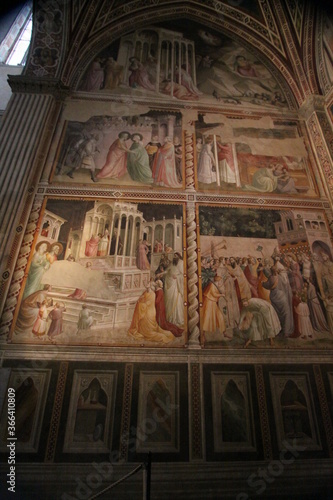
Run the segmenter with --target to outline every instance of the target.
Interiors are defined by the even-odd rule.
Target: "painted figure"
[[[158,136],[153,136],[151,141],[146,144],[145,148],[148,154],[149,160],[149,166],[152,171],[153,167],[154,162],[157,152],[161,146]]]
[[[225,337],[226,327],[224,318],[222,313],[218,305],[219,300],[221,297],[225,297],[225,290],[222,290],[221,286],[222,284],[220,278],[217,276],[215,276],[214,281],[209,283],[204,290],[203,295],[203,300],[202,315],[203,319],[202,328],[203,332],[219,332],[223,338]]]
[[[167,136],[165,139],[165,143],[160,147],[156,154],[152,172],[154,179],[155,184],[166,187],[177,188],[182,187],[178,180],[176,171],[175,150],[171,137]]]
[[[35,336],[40,337],[46,334],[47,328],[48,311],[47,306],[47,300],[43,300],[42,304],[40,305],[37,318],[33,326],[32,332]]]
[[[256,171],[253,176],[251,185],[244,185],[243,188],[245,190],[252,191],[256,191],[266,193],[274,192],[277,188],[278,182],[278,177],[274,175],[274,165],[266,168],[261,168]]]
[[[118,134],[118,138],[112,143],[109,149],[104,166],[102,168],[98,173],[96,177],[99,179],[107,178],[111,178],[118,179],[123,176],[127,173],[127,160],[128,154],[130,150],[126,147],[126,141],[132,136],[127,132],[122,132]]]
[[[153,179],[151,170],[149,164],[149,157],[147,152],[142,142],[143,136],[140,134],[136,133],[131,136],[132,144],[130,148],[131,154],[128,155],[127,160],[127,170],[132,180],[143,183],[148,184],[153,183]]]
[[[154,91],[155,87],[150,81],[148,72],[145,66],[135,57],[131,57],[129,60],[130,62],[129,69],[131,73],[129,77],[129,86],[133,88],[142,87],[148,90]]]
[[[236,168],[234,160],[232,148],[231,144],[223,144],[219,141],[216,142],[217,149],[218,159],[220,170],[220,178],[221,182],[224,182],[230,184],[237,184],[236,173]]]
[[[301,339],[312,338],[313,336],[313,330],[310,318],[310,313],[309,308],[307,302],[307,296],[306,291],[303,291],[300,297],[301,299],[299,303],[296,307],[296,310],[298,322],[298,329],[300,333]]]
[[[60,243],[56,242],[51,245],[50,250],[51,251],[47,252],[46,257],[50,264],[52,264],[58,260],[58,255],[62,253],[63,249],[63,247]]]
[[[82,309],[79,314],[78,326],[78,330],[89,330],[93,323],[93,318],[90,311],[85,304],[82,304]]]
[[[43,290],[39,290],[31,294],[26,298],[22,302],[20,307],[18,316],[15,327],[15,333],[24,333],[28,331],[32,331],[34,324],[37,319],[39,311],[41,305],[45,300],[47,307],[52,306],[52,299],[49,299],[47,295],[51,290],[51,285],[44,285]]]
[[[180,68],[176,65],[175,72],[175,77],[178,82],[185,87],[190,94],[195,98],[197,99],[203,94],[195,85],[192,78],[189,73],[190,72],[186,71],[186,67],[187,66],[183,65]]]
[[[119,86],[121,82],[123,77],[124,67],[116,62],[113,57],[109,57],[105,64],[105,72],[104,89],[113,89]]]
[[[200,153],[197,172],[198,176],[198,181],[206,184],[210,184],[216,182],[217,178],[216,173],[216,164],[214,156],[212,150],[213,142],[213,138],[209,137],[205,139],[205,143]]]
[[[91,237],[86,243],[85,252],[85,256],[90,257],[95,257],[97,256],[98,248],[99,243],[101,239],[101,234],[100,232],[97,236],[93,235]]]
[[[150,268],[150,264],[147,256],[149,251],[149,248],[146,241],[141,239],[140,238],[136,253],[136,264],[139,270],[149,270]]]
[[[87,91],[97,91],[101,89],[103,85],[104,79],[104,70],[101,65],[102,61],[100,58],[98,58],[92,62],[90,66],[82,86],[82,90]]]
[[[155,295],[152,284],[150,284],[145,292],[140,297],[137,302],[130,327],[128,331],[129,335],[138,340],[146,340],[156,342],[168,343],[174,341],[174,336],[171,331],[165,330],[159,326],[156,320]]]
[[[183,261],[181,255],[177,252],[175,252],[172,264],[170,264],[165,272],[165,285],[164,290],[165,296],[166,316],[168,321],[180,327],[184,325],[184,301],[183,297],[184,291]]]
[[[36,246],[36,251],[32,259],[24,292],[23,299],[24,299],[33,293],[44,288],[41,283],[44,272],[49,269],[51,264],[47,259],[47,252],[50,248],[49,243],[45,241],[41,241]]]
[[[62,305],[58,302],[54,305],[54,309],[50,312],[48,316],[51,320],[51,323],[48,332],[48,337],[52,339],[53,338],[58,335],[62,333],[63,329],[63,314],[66,310],[66,309],[63,303]]]
[[[257,341],[266,339],[270,339],[270,344],[273,345],[273,340],[279,333],[281,329],[281,325],[277,314],[271,304],[264,300],[257,298],[251,298],[251,299],[243,301],[243,306],[240,318],[239,330],[243,331],[247,331],[248,337],[244,347],[247,347],[253,341]]]
[[[100,234],[101,237],[99,242],[98,244],[98,248],[97,255],[100,256],[106,256],[108,251],[109,237],[109,232],[106,228],[104,235],[103,236]]]
[[[156,320],[159,325],[162,329],[170,331],[176,337],[181,337],[182,335],[183,329],[167,321],[166,314],[164,295],[163,288],[163,284],[162,280],[156,280],[155,285],[155,300],[156,316]]]
[[[75,162],[73,167],[67,174],[70,178],[74,178],[73,173],[77,170],[81,168],[90,171],[91,180],[96,183],[95,173],[96,167],[94,157],[99,151],[97,147],[97,141],[98,137],[93,136],[89,138],[81,140],[74,146],[74,150],[78,157],[78,161]]]
[[[265,283],[262,284],[264,288],[270,290],[270,300],[279,317],[281,324],[282,332],[285,337],[288,337],[294,333],[294,323],[292,307],[292,293],[289,281],[286,281],[281,272],[280,273],[276,265],[271,268],[272,274]]]

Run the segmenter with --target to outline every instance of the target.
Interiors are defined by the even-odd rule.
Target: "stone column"
[[[27,223],[42,171],[44,167],[52,138],[63,104],[63,99],[68,93],[56,79],[31,79],[26,76],[17,75],[8,77],[13,94],[9,102],[3,117],[0,133],[0,155],[1,161],[0,184],[0,269],[2,298],[8,289],[14,264],[19,252],[25,227]]]
[[[18,231],[22,234],[28,219],[34,197],[43,167],[45,163],[54,130],[62,108],[62,101],[68,93],[56,79],[31,79],[25,76],[15,76],[9,76],[9,83],[13,92],[3,117],[0,133],[0,155],[1,161],[0,184],[0,218],[2,222],[0,236],[1,276],[5,270],[10,270],[12,262],[18,255],[20,242],[16,238]]]
[[[127,246],[128,232],[128,226],[129,222],[128,215],[126,215],[125,232],[125,234],[123,246],[123,255],[126,256],[127,254],[126,250]]]
[[[321,180],[318,183],[321,197],[327,197],[333,208],[333,132],[331,122],[326,110],[325,97],[312,94],[306,101],[300,109],[300,115],[305,121],[306,126],[310,139],[313,153],[317,161],[319,175],[316,175],[317,180]]]

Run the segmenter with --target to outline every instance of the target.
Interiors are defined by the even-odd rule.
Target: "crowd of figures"
[[[201,328],[204,334],[217,333],[221,339],[231,340],[236,332],[243,332],[246,337],[246,346],[255,341],[268,339],[272,345],[274,337],[307,339],[314,340],[333,332],[333,263],[328,253],[323,251],[311,254],[304,251],[287,251],[282,254],[277,247],[270,257],[219,257],[212,255],[201,258],[202,289],[202,315]],[[140,238],[136,251],[136,265],[139,270],[150,272],[151,280],[137,301],[128,334],[137,340],[167,343],[182,335],[184,328],[184,273],[182,256],[168,245],[157,239],[151,244]],[[43,284],[43,275],[56,262],[63,251],[61,243],[42,241],[37,244],[31,263],[15,328],[16,334],[31,332],[36,337],[51,339],[63,332],[63,314],[66,310],[65,304],[59,300],[53,302],[50,298],[51,286]],[[117,240],[117,253],[122,254],[122,239],[114,232],[110,242],[107,234],[85,245],[90,257],[104,254],[107,248],[114,249]],[[84,304],[78,318],[77,330],[86,330],[92,326],[94,313]],[[86,291],[79,288],[65,298],[86,301]],[[156,269],[152,268],[151,253],[160,254],[160,260]],[[83,273],[91,272],[93,262],[87,261],[81,269]],[[70,253],[66,261],[75,262]]]
[[[85,76],[81,85],[81,90],[90,92],[104,90],[111,90],[117,88],[122,84],[133,89],[141,89],[160,92],[180,99],[189,100],[197,100],[203,94],[196,86],[190,73],[185,64],[174,66],[173,75],[169,69],[169,74],[165,78],[165,71],[161,71],[157,76],[157,61],[150,53],[144,62],[133,56],[129,58],[128,71],[128,77],[124,80],[124,66],[117,63],[113,57],[103,58],[96,58],[91,64]]]
[[[241,104],[240,98],[244,97],[254,104],[268,104],[276,106],[285,106],[285,98],[276,83],[261,65],[251,63],[245,56],[235,53],[232,58],[234,62],[219,60],[218,54],[211,58],[209,54],[203,55],[197,54],[195,63],[192,67],[189,61],[185,64],[175,60],[167,66],[163,63],[157,63],[157,59],[150,53],[143,59],[133,56],[126,62],[120,64],[112,57],[98,57],[92,61],[80,85],[80,90],[91,92],[104,90],[109,91],[120,87],[124,89],[128,88],[160,93],[182,100],[197,100],[204,95],[211,95],[218,101],[222,101],[233,104]]]
[[[59,301],[54,301],[49,295],[52,291],[52,286],[47,284],[42,287],[42,290],[35,291],[22,301],[15,327],[16,334],[31,332],[33,336],[42,340],[47,339],[51,341],[56,337],[64,332],[64,322],[63,315],[66,311],[66,307],[64,303]],[[93,324],[94,320],[92,311],[88,309],[87,305],[83,304],[77,322],[77,330],[88,330]]]
[[[95,157],[100,152],[98,148],[98,136],[93,134],[88,138],[82,138],[72,143],[66,157],[66,165],[70,169],[65,173],[69,178],[74,178],[74,173],[81,169],[88,170],[93,182],[103,179],[121,180],[127,174],[132,181],[139,182],[144,184],[175,188],[181,188],[183,176],[182,171],[182,147],[179,137],[166,136],[162,144],[157,136],[153,136],[149,142],[143,145],[143,135],[139,133],[131,133],[125,131],[118,133],[118,137],[110,146],[104,164],[97,172]],[[61,174],[63,167],[59,166],[57,174]],[[130,139],[131,144],[127,143]]]
[[[275,337],[286,338],[314,339],[321,333],[333,333],[333,263],[326,252],[309,254],[302,252],[297,254],[292,252],[281,253],[277,247],[270,258],[244,257],[201,257],[203,295],[202,312],[202,330],[204,334],[218,332],[224,340],[232,339],[234,332],[238,330],[246,335],[245,348],[253,341],[269,339],[271,346]]]

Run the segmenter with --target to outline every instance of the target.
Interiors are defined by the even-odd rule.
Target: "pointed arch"
[[[99,53],[122,36],[134,30],[146,27],[149,22],[158,23],[172,19],[186,19],[190,22],[195,21],[204,25],[209,29],[213,29],[231,38],[262,61],[279,83],[285,94],[289,108],[294,109],[304,101],[304,95],[298,84],[294,74],[287,64],[285,59],[273,44],[267,41],[261,33],[256,33],[244,25],[235,21],[230,21],[227,16],[219,15],[212,16],[206,5],[198,5],[194,7],[189,0],[173,7],[171,11],[162,6],[154,6],[147,9],[129,13],[123,17],[121,22],[112,22],[104,29],[97,31],[87,39],[84,45],[73,43],[68,59],[62,74],[62,82],[76,90],[84,72],[87,70],[88,66]]]

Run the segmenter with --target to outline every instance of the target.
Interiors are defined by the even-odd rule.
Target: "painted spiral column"
[[[188,319],[189,341],[190,347],[199,348],[200,344],[199,315],[198,310],[199,304],[198,299],[197,248],[196,225],[195,205],[194,201],[188,201],[186,208],[187,245],[187,271],[188,279],[187,283],[188,295]],[[185,130],[185,175],[186,191],[191,192],[195,192],[194,168],[194,137],[191,131]],[[194,199],[194,195],[190,197]]]
[[[18,257],[4,307],[3,313],[0,324],[0,337],[8,334],[18,300],[19,293],[22,285],[23,280],[26,276],[26,270],[29,257],[36,232],[38,228],[38,223],[42,206],[42,198],[37,198],[34,203],[32,208],[24,236],[22,244],[20,248]]]

